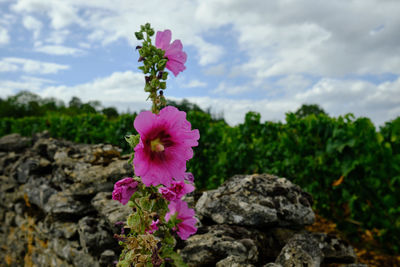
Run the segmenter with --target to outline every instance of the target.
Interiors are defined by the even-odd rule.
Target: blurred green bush
[[[194,148],[195,156],[188,164],[188,169],[195,175],[197,189],[212,189],[217,187],[228,178],[236,174],[269,173],[287,177],[313,195],[316,209],[324,216],[332,219],[354,239],[358,238],[360,229],[369,229],[376,234],[375,238],[383,243],[389,251],[400,253],[400,117],[387,123],[378,130],[368,118],[356,118],[351,114],[335,118],[329,116],[315,105],[309,106],[305,105],[295,113],[286,113],[286,122],[260,122],[260,114],[252,112],[246,114],[244,123],[231,127],[222,119],[214,119],[209,112],[204,112],[197,106],[186,102],[172,104],[187,112],[187,117],[193,128],[199,129],[201,135],[199,146]],[[47,112],[40,116],[14,118],[1,116],[0,127],[0,136],[12,133],[20,133],[26,136],[45,130],[49,131],[52,137],[84,143],[109,143],[122,147],[126,153],[130,153],[128,144],[124,140],[125,134],[136,134],[132,124],[137,114],[125,114],[116,116],[115,112],[109,112],[113,116],[106,116],[100,111],[80,114],[78,108],[73,112]]]

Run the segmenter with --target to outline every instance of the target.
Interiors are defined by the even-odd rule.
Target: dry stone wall
[[[132,168],[127,162],[128,156],[122,156],[119,147],[104,144],[92,145],[79,144],[50,138],[47,133],[42,133],[29,138],[14,134],[0,138],[0,266],[114,266],[120,251],[119,245],[112,235],[121,231],[118,222],[123,221],[130,212],[129,208],[111,199],[112,186],[117,180],[133,175]],[[199,228],[197,233],[184,242],[178,242],[177,248],[189,266],[317,266],[334,262],[357,266],[354,251],[350,245],[336,237],[320,233],[308,233],[302,227],[313,222],[312,197],[286,179],[264,174],[262,175],[238,175],[231,178],[216,190],[192,194],[187,199],[196,210]]]

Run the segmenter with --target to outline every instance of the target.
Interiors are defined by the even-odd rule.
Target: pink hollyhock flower
[[[157,221],[152,221],[151,226],[150,224],[150,229],[145,231],[150,234],[151,234],[158,230],[159,229],[157,225],[159,223],[159,219],[155,220]]]
[[[181,181],[172,181],[172,186],[168,187],[162,187],[158,190],[163,196],[166,200],[171,201],[177,200],[181,199],[184,195],[194,191],[195,187],[194,186],[190,184],[186,184],[185,182]]]
[[[170,45],[171,37],[171,30],[165,30],[164,32],[158,31],[156,35],[156,40],[155,44],[157,48],[164,50],[165,52],[164,56],[168,59],[166,66],[166,68],[170,70],[176,76],[181,72],[187,68],[184,65],[187,59],[187,54],[182,50],[183,48],[182,44],[180,40],[175,40]]]
[[[193,185],[189,184],[187,184],[183,181],[174,181],[173,180],[172,185],[170,188],[176,195],[177,199],[181,199],[184,195],[194,191],[195,187]]]
[[[137,188],[138,182],[129,177],[128,177],[116,182],[114,185],[114,189],[112,193],[112,198],[120,202],[124,205],[126,205],[130,199],[132,195],[136,192]]]
[[[162,193],[163,198],[164,198],[169,201],[172,201],[177,199],[176,194],[170,189],[166,187],[160,187],[158,190],[161,195]]]
[[[147,186],[162,184],[166,186],[170,186],[173,179],[180,181],[184,180],[186,168],[186,161],[193,157],[193,152],[192,147],[198,145],[197,141],[200,137],[198,130],[191,130],[191,125],[186,119],[186,113],[178,110],[176,107],[168,106],[161,110],[159,114],[155,114],[149,111],[142,111],[136,118],[134,122],[134,127],[140,135],[140,139],[139,143],[135,148],[134,162],[135,173],[142,178],[142,182]]]
[[[185,177],[184,179],[189,182],[192,183],[194,183],[194,177],[192,173],[188,172],[186,174],[185,172]]]
[[[181,222],[177,224],[178,234],[182,240],[186,240],[190,235],[194,234],[197,230],[195,226],[196,222],[197,222],[194,216],[195,213],[193,209],[188,208],[188,206],[186,202],[180,201],[173,201],[168,205],[169,211],[165,216],[165,221],[169,221],[171,217],[175,214],[176,214],[176,218],[180,220]]]

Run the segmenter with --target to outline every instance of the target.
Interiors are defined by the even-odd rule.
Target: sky
[[[223,115],[229,124],[234,125],[242,122],[247,111],[259,112],[263,121],[284,121],[286,112],[295,111],[303,104],[318,104],[332,117],[352,113],[357,117],[369,117],[378,127],[400,115],[400,0],[339,0],[335,1],[301,0],[189,0],[185,1],[171,0],[166,1],[104,0],[0,0],[0,97],[4,98],[26,89],[43,97],[55,97],[67,103],[75,95],[84,101],[99,100],[105,106],[113,106],[122,111],[137,111],[149,109],[151,105],[144,90],[144,76],[138,69],[138,52],[134,49],[139,44],[133,33],[148,21],[156,31],[172,30],[172,39],[180,39],[187,54],[186,70],[175,77],[170,72],[165,93],[166,97],[173,100],[187,99],[203,108],[210,108],[213,113]]]

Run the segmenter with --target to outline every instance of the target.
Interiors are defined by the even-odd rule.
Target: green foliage
[[[96,114],[102,109],[102,114],[103,114],[110,118],[114,118],[118,116],[118,111],[112,107],[101,109],[101,105],[99,101],[90,101],[86,103],[82,102],[78,97],[73,97],[69,102],[67,108],[63,102],[53,98],[42,98],[35,94],[27,91],[23,91],[13,96],[11,96],[4,100],[0,98],[0,118],[20,118],[28,116],[44,116],[50,114],[58,114],[74,116],[84,114]]]
[[[171,100],[167,100],[167,105],[176,107],[177,108],[182,111],[186,112],[186,113],[190,111],[196,111],[205,112],[196,104],[190,103],[188,100],[184,99],[180,102],[179,102]]]
[[[303,118],[312,114],[316,115],[323,114],[327,115],[327,114],[319,105],[315,104],[303,104],[295,113],[296,116],[300,118]]]
[[[249,112],[242,124],[232,127],[223,120],[214,120],[210,114],[187,102],[173,104],[183,107],[193,128],[200,130],[199,146],[194,148],[195,156],[188,164],[188,170],[194,174],[197,188],[201,190],[215,188],[231,176],[237,174],[269,173],[287,177],[313,195],[316,209],[326,217],[333,219],[351,236],[357,238],[359,234],[356,230],[360,226],[364,229],[377,229],[378,238],[391,251],[400,252],[400,117],[387,123],[378,130],[368,118],[356,118],[351,114],[336,118],[330,117],[322,111],[301,117],[297,113],[287,113],[285,122],[261,122],[259,113]],[[47,129],[52,137],[62,138],[81,143],[109,143],[122,147],[127,154],[133,150],[125,140],[125,135],[137,135],[132,125],[136,115],[126,114],[111,118],[99,113],[78,114],[72,116],[56,111],[33,117],[11,118],[0,118],[0,136],[16,132],[28,136]]]
[[[300,118],[296,113],[287,113],[286,123],[260,122],[260,115],[252,112],[247,113],[244,123],[231,128],[223,122],[213,121],[210,115],[191,111],[187,115],[194,128],[198,128],[201,133],[200,145],[195,149],[195,157],[189,164],[189,168],[196,177],[196,185],[200,188],[212,189],[218,186],[226,179],[235,174],[270,173],[287,177],[312,194],[315,200],[315,206],[323,215],[336,221],[355,240],[359,235],[358,229],[378,229],[376,238],[381,240],[389,250],[398,252],[400,248],[400,195],[398,190],[400,183],[400,118],[388,123],[378,131],[368,118],[356,118],[351,114],[334,119],[323,113],[313,114]]]

